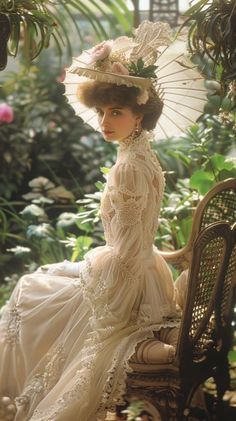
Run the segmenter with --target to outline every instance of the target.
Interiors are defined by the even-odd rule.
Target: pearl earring
[[[136,126],[134,131],[135,135],[138,135],[140,131],[140,128],[139,123],[136,123]]]

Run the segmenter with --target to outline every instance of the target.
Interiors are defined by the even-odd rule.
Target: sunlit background
[[[190,5],[195,3],[197,1],[182,0],[180,0],[178,1],[179,5],[179,12],[182,13],[186,11],[189,7]],[[139,8],[142,10],[149,10],[150,8],[150,0],[140,0],[139,3]],[[132,10],[133,8],[132,2],[133,1],[129,0],[127,2],[128,7]]]

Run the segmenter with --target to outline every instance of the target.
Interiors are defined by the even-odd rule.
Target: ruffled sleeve
[[[85,290],[85,295],[93,309],[94,319],[94,328],[98,329],[108,324],[108,319],[113,328],[118,324],[126,324],[133,316],[135,312],[139,307],[142,293],[142,289],[139,284],[142,279],[144,272],[144,244],[143,227],[145,223],[144,213],[147,206],[148,188],[148,183],[144,172],[130,163],[125,163],[121,162],[113,167],[108,177],[106,199],[106,206],[110,219],[109,228],[111,231],[109,245],[92,250],[86,255],[87,269],[84,278],[87,280]]]
[[[138,168],[132,164],[128,163],[121,163],[115,166],[108,182],[108,193],[113,213],[111,221],[113,256],[124,268],[127,272],[127,276],[137,280],[142,275],[142,262],[144,247],[143,225],[145,224],[144,212],[147,205],[148,185],[147,180],[144,173]]]

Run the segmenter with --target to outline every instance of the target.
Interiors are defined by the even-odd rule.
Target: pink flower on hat
[[[91,51],[90,56],[91,56],[90,63],[91,64],[97,61],[105,59],[110,53],[112,49],[112,41],[103,41],[103,42],[94,47]]]
[[[64,68],[61,70],[61,74],[57,77],[56,81],[57,79],[57,82],[62,83],[64,80],[66,76],[66,69]]]
[[[13,121],[14,117],[14,113],[12,107],[5,103],[1,103],[3,104],[0,104],[0,124],[3,123],[11,123]]]
[[[117,73],[123,75],[129,75],[129,71],[128,70],[123,64],[118,62],[114,62],[112,65],[111,70],[113,73]]]

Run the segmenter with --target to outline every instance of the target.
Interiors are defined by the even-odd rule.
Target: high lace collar
[[[121,141],[119,141],[119,147],[120,151],[123,151],[129,149],[134,149],[138,148],[139,149],[144,147],[145,148],[150,148],[150,141],[153,139],[151,133],[148,132],[144,130],[143,130],[136,136],[135,136],[132,134],[128,137],[125,139]]]

